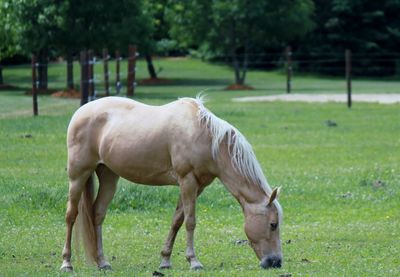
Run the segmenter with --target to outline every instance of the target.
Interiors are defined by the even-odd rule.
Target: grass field
[[[201,90],[208,89],[208,107],[217,115],[238,127],[251,143],[272,187],[282,186],[281,201],[284,211],[284,223],[282,229],[284,264],[281,269],[261,271],[253,251],[246,245],[236,245],[235,241],[246,238],[243,229],[243,216],[240,207],[218,180],[208,187],[199,199],[195,246],[198,256],[205,268],[202,272],[190,272],[184,256],[185,234],[184,229],[179,233],[172,259],[173,269],[162,272],[167,276],[278,276],[286,274],[309,276],[398,276],[400,272],[400,247],[398,241],[400,234],[400,105],[356,104],[350,111],[344,104],[260,103],[236,103],[231,101],[231,97],[283,93],[285,77],[278,72],[250,72],[249,81],[257,90],[232,92],[223,90],[233,75],[226,67],[205,64],[194,60],[159,60],[156,65],[164,68],[160,77],[176,80],[168,86],[146,86],[137,88],[137,99],[150,104],[161,104],[183,96],[193,96]],[[49,276],[66,275],[59,272],[65,231],[64,216],[67,197],[66,154],[65,140],[67,125],[72,114],[79,106],[79,100],[62,99],[45,96],[39,96],[39,117],[31,117],[31,98],[23,94],[29,86],[29,68],[16,67],[5,71],[5,80],[23,88],[0,92],[0,276]],[[103,227],[105,250],[114,270],[105,274],[111,276],[150,276],[158,268],[160,251],[168,230],[178,195],[178,189],[174,187],[152,187],[133,185],[121,179],[119,188]],[[339,92],[344,90],[344,80],[299,75],[297,82],[308,92]],[[354,86],[356,92],[400,92],[400,82],[383,80],[356,80]],[[75,276],[102,276],[104,273],[74,256]],[[64,67],[53,65],[50,72],[50,86],[59,89],[65,82],[63,77]],[[327,127],[327,120],[336,121],[337,127]],[[143,70],[138,73],[140,78],[145,78]],[[140,61],[139,70],[145,65]]]

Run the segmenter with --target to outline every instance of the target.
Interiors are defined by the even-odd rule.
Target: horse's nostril
[[[272,262],[272,267],[277,268],[281,268],[281,260],[279,259],[277,259]]]
[[[263,259],[261,263],[260,264],[261,267],[265,269],[270,268],[280,268],[282,265],[282,260],[280,258],[276,257],[271,257],[269,258]]]

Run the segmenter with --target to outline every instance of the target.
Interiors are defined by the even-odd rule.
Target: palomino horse
[[[282,257],[280,234],[280,226],[282,219],[282,210],[276,199],[279,190],[270,189],[249,143],[237,129],[217,117],[205,108],[201,99],[184,98],[162,106],[150,106],[124,98],[108,97],[85,104],[74,114],[70,123],[67,137],[68,157],[69,196],[66,214],[67,230],[61,269],[65,271],[71,271],[71,243],[72,231],[75,220],[83,236],[86,253],[102,269],[112,268],[104,257],[102,241],[102,226],[108,206],[114,195],[119,176],[136,183],[151,185],[166,185],[179,184],[180,196],[169,233],[161,254],[162,261],[159,268],[171,268],[170,258],[177,233],[184,221],[187,237],[186,257],[192,269],[199,269],[203,267],[196,257],[194,247],[194,232],[196,224],[195,211],[196,199],[207,185],[217,176],[242,206],[245,219],[245,232],[262,268],[281,267]],[[99,188],[95,201],[93,179],[94,172],[98,176]]]

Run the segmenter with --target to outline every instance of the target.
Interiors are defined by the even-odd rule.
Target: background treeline
[[[112,54],[118,49],[125,55],[129,44],[137,45],[142,57],[146,58],[150,76],[157,79],[157,73],[152,64],[152,55],[185,55],[189,54],[208,60],[229,63],[234,69],[236,83],[243,85],[248,68],[274,69],[284,65],[284,48],[290,44],[292,48],[294,65],[298,71],[309,71],[327,74],[342,74],[343,58],[345,49],[351,49],[353,53],[354,73],[359,75],[382,76],[399,74],[400,18],[400,0],[286,0],[276,1],[254,0],[125,0],[117,1],[95,0],[0,0],[0,65],[24,61],[34,52],[38,57],[40,65],[62,56],[70,65],[81,49],[92,49],[99,54],[104,47]],[[39,78],[46,77],[46,65],[41,72]],[[1,66],[0,68],[0,82],[2,82]]]
[[[300,58],[304,56],[309,58],[318,57],[323,60],[333,58],[336,53],[340,56],[340,67],[343,63],[343,55],[345,48],[350,49],[353,53],[353,65],[354,73],[360,75],[392,75],[400,73],[400,54],[399,50],[400,36],[400,1],[396,0],[384,0],[380,1],[360,0],[314,0],[315,6],[315,11],[313,17],[315,23],[315,27],[313,31],[307,34],[304,39],[294,44],[297,48],[297,54]],[[336,70],[329,70],[329,68],[338,64],[330,63],[328,67],[323,63],[298,64],[301,69],[317,71],[323,73],[336,73]]]

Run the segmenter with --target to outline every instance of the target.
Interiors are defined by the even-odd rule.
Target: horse
[[[236,128],[216,116],[206,108],[202,97],[190,98],[183,98],[161,106],[151,106],[130,99],[119,97],[106,97],[88,103],[79,108],[71,118],[67,133],[69,192],[65,219],[66,223],[66,240],[62,253],[63,261],[61,271],[72,271],[71,256],[71,242],[74,223],[77,234],[82,236],[86,255],[101,269],[111,269],[110,263],[105,259],[102,241],[102,226],[108,206],[116,191],[119,176],[137,184],[152,185],[179,185],[180,193],[170,230],[161,253],[161,269],[172,268],[170,259],[176,235],[184,222],[186,230],[186,258],[193,270],[204,268],[195,254],[194,241],[196,199],[215,178],[219,178],[226,188],[231,193],[241,206],[244,214],[244,229],[249,242],[260,262],[261,268],[276,268],[282,266],[282,253],[280,235],[280,228],[282,221],[282,208],[277,200],[279,189],[272,190],[268,184],[250,144]],[[99,184],[96,198],[94,191],[94,175],[97,175]]]

